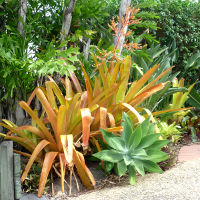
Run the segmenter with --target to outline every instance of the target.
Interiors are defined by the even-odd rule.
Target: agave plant
[[[133,131],[132,123],[130,119],[126,113],[123,113],[122,121],[123,120],[122,124],[123,130],[120,136],[117,136],[114,134],[105,130],[101,129],[102,134],[103,138],[110,148],[109,150],[103,150],[97,153],[93,154],[93,156],[98,158],[101,160],[113,163],[119,176],[124,175],[128,170],[129,176],[130,184],[136,184],[136,171],[143,176],[145,175],[145,171],[152,172],[157,172],[161,174],[162,170],[156,163],[166,160],[168,157],[168,155],[160,150],[163,147],[170,141],[166,140],[157,140],[161,134],[154,133],[155,129],[154,124],[150,123],[150,119],[147,119],[143,122]]]

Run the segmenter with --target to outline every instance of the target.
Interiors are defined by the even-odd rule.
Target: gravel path
[[[75,197],[59,198],[58,196],[51,199],[55,199],[80,200],[200,200],[200,159],[195,160],[177,164],[176,166],[167,171],[162,174],[149,174],[144,177],[139,177],[136,186],[131,186],[125,183],[124,185],[111,188],[102,189],[102,190],[95,191]]]

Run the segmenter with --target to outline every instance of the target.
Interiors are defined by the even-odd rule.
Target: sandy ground
[[[189,161],[183,163],[179,163],[175,166],[162,174],[148,174],[144,177],[139,177],[136,185],[132,186],[127,183],[125,183],[121,186],[111,188],[107,188],[100,190],[98,190],[81,195],[77,197],[69,197],[59,194],[53,198],[49,198],[52,200],[66,199],[69,200],[200,200],[200,159],[197,160]]]

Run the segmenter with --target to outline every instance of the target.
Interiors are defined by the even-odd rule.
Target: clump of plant
[[[96,184],[93,176],[87,167],[82,153],[76,150],[75,145],[79,146],[81,137],[84,145],[88,144],[89,137],[90,125],[92,118],[91,113],[99,107],[96,104],[89,108],[83,108],[84,100],[83,94],[79,93],[73,95],[72,93],[71,86],[68,79],[65,80],[66,93],[64,96],[56,83],[51,79],[45,83],[46,87],[36,88],[30,97],[27,103],[23,101],[20,101],[20,105],[31,117],[33,122],[32,125],[27,125],[19,127],[8,120],[4,120],[0,125],[1,125],[10,130],[7,134],[0,133],[4,138],[12,140],[18,143],[27,149],[31,153],[17,152],[30,158],[21,177],[21,182],[25,181],[33,163],[38,162],[42,167],[39,184],[38,195],[40,198],[43,193],[48,176],[51,169],[57,166],[59,167],[59,172],[61,179],[62,192],[64,192],[64,181],[65,173],[67,169],[70,171],[70,184],[71,182],[72,174],[76,178],[74,171],[74,166],[75,166],[82,181],[88,188],[93,188]],[[40,116],[36,111],[31,109],[30,104],[35,95],[36,95],[44,110]],[[80,85],[76,86],[80,89]]]
[[[97,153],[93,154],[93,156],[98,158],[101,160],[112,163],[113,166],[118,175],[121,176],[125,174],[128,170],[130,184],[136,184],[136,171],[143,176],[145,175],[145,171],[161,173],[162,169],[155,163],[166,160],[168,157],[168,155],[160,150],[170,141],[166,140],[160,140],[158,139],[161,134],[154,133],[155,129],[155,125],[151,123],[149,119],[146,119],[145,121],[138,125],[134,131],[130,119],[126,113],[123,113],[122,122],[123,131],[122,131],[120,136],[117,135],[102,129],[101,130],[103,137],[104,141],[107,143],[110,148],[106,150],[103,150]]]
[[[163,121],[159,122],[158,123],[158,127],[160,131],[162,134],[162,138],[164,139],[168,139],[172,141],[173,143],[177,143],[180,139],[182,136],[182,132],[179,130],[181,127],[179,127],[179,129],[178,130],[178,126],[177,127],[176,122],[173,122],[173,123],[169,125],[167,122],[161,122]]]

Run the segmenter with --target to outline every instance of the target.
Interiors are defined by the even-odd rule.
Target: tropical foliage
[[[86,167],[83,154],[77,151],[75,147],[83,146],[83,152],[87,151],[90,137],[95,137],[100,136],[99,127],[112,131],[119,132],[123,128],[115,126],[120,125],[122,112],[124,110],[130,113],[132,121],[136,123],[144,120],[143,116],[139,114],[144,108],[138,106],[147,98],[164,87],[166,83],[155,84],[167,71],[148,84],[144,85],[160,65],[156,65],[137,81],[133,82],[127,92],[128,81],[131,65],[131,58],[127,57],[124,59],[114,58],[110,61],[105,60],[105,57],[98,62],[96,57],[93,55],[96,65],[98,73],[95,77],[93,85],[82,65],[82,68],[85,79],[86,91],[83,91],[74,73],[70,72],[70,76],[75,90],[72,90],[72,85],[68,78],[62,80],[65,90],[64,95],[52,78],[44,84],[47,87],[39,87],[34,90],[27,103],[22,101],[18,104],[30,115],[33,121],[33,125],[27,125],[19,127],[7,120],[0,124],[11,131],[7,135],[1,134],[6,139],[11,139],[17,142],[26,148],[31,154],[22,154],[30,157],[30,158],[21,179],[23,183],[34,161],[38,160],[43,166],[39,185],[38,196],[42,195],[47,178],[50,171],[55,162],[60,162],[60,168],[62,187],[62,191],[64,191],[64,178],[66,167],[71,171],[71,175],[74,174],[73,167],[75,165],[82,181],[88,187],[95,187],[95,180],[88,168]],[[35,95],[42,105],[43,111],[40,116],[29,106]],[[98,142],[94,143],[98,146]],[[146,110],[149,115],[150,113]]]
[[[38,196],[42,197],[49,174],[55,172],[61,179],[61,188],[64,193],[65,176],[69,174],[69,193],[71,193],[71,183],[73,177],[78,185],[76,177],[76,171],[87,188],[94,188],[96,184],[94,177],[86,165],[85,157],[94,153],[95,159],[100,159],[102,168],[109,172],[113,169],[120,177],[128,171],[131,185],[136,183],[136,171],[143,176],[147,172],[162,172],[157,163],[167,159],[167,155],[160,150],[171,140],[175,144],[185,133],[190,133],[194,142],[198,141],[199,127],[199,117],[198,110],[192,111],[192,107],[184,108],[187,104],[199,108],[200,102],[198,80],[187,88],[183,82],[191,81],[191,77],[198,77],[200,55],[198,49],[198,16],[199,3],[178,0],[172,1],[163,0],[159,1],[146,0],[132,1],[133,8],[127,6],[126,11],[122,14],[123,1],[117,0],[89,0],[47,1],[29,0],[23,13],[25,17],[20,16],[21,2],[17,0],[0,2],[0,83],[1,87],[0,96],[0,117],[10,120],[2,119],[0,132],[9,131],[0,135],[3,139],[13,140],[25,148],[14,151],[29,158],[21,179],[28,188],[27,176],[35,170],[34,162],[41,166],[40,176],[28,176],[38,180]],[[25,99],[18,104],[22,107],[20,114],[25,117],[27,112],[32,121],[28,124],[15,124],[20,107],[16,104],[19,99]],[[67,15],[70,20],[68,35],[62,30]],[[70,10],[70,3],[74,4],[74,8]]]

